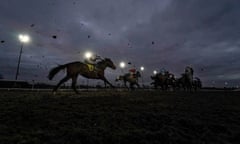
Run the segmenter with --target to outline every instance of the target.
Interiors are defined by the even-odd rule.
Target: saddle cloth
[[[94,71],[95,67],[95,66],[91,64],[87,64],[89,71]]]

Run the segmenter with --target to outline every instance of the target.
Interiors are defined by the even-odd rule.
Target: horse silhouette
[[[77,93],[79,93],[76,88],[77,78],[79,74],[86,78],[91,79],[99,79],[104,81],[105,85],[108,84],[112,87],[115,87],[105,78],[104,73],[105,69],[108,67],[112,69],[116,69],[116,67],[110,58],[106,58],[100,61],[95,65],[94,66],[92,65],[77,61],[78,62],[73,62],[62,65],[60,65],[50,70],[48,77],[51,81],[53,78],[60,70],[65,69],[66,69],[67,73],[65,77],[59,81],[59,83],[54,87],[53,92],[55,93],[61,84],[62,84],[70,79],[72,79],[72,86],[73,90]]]
[[[195,77],[193,80],[193,87],[196,92],[197,90],[202,88],[202,83],[200,79],[201,78]]]
[[[162,90],[167,90],[171,87],[170,86],[174,89],[175,89],[175,81],[176,81],[173,74],[168,72],[167,70],[166,72],[162,73],[157,73],[156,75],[152,76],[151,75],[151,79],[154,81],[150,84],[155,86],[153,87],[156,88],[159,86],[160,86]]]
[[[193,85],[193,75],[194,71],[193,70],[191,67],[187,66],[185,69],[185,73],[181,74],[181,77],[176,80],[177,84],[177,85],[180,89],[181,87],[186,91],[192,91]]]
[[[128,88],[127,85],[127,81],[129,84],[130,89],[134,89],[134,85],[136,85],[139,89],[140,87],[140,85],[138,83],[138,78],[142,76],[141,75],[139,71],[137,71],[136,74],[132,75],[129,73],[123,74],[125,75],[121,75],[115,80],[118,81],[123,81],[125,87]]]

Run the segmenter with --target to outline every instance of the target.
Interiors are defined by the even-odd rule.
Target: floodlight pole
[[[19,79],[18,78],[19,72],[19,70],[21,59],[22,51],[23,47],[23,43],[21,43],[21,47],[18,60],[17,71],[16,70],[15,80]]]
[[[144,89],[144,84],[143,75],[144,67],[142,65],[140,68],[142,75],[141,74],[142,81],[142,85]]]

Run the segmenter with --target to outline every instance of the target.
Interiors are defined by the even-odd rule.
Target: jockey
[[[93,65],[96,65],[98,61],[99,62],[101,60],[102,60],[101,56],[95,54],[93,55],[89,58],[87,58],[83,61],[85,61],[85,63]]]
[[[131,69],[129,69],[130,76],[133,78],[136,77],[136,69],[134,65]]]
[[[162,67],[160,72],[163,76],[164,74],[165,76],[166,72],[169,72],[164,68],[163,69]]]
[[[98,55],[95,54],[90,57],[85,59],[84,61],[87,65],[90,71],[94,71],[98,69],[97,64],[98,62],[102,60],[102,58]]]
[[[186,74],[192,84],[193,81],[193,77],[194,71],[192,67],[188,66],[186,66],[185,69],[185,76]]]

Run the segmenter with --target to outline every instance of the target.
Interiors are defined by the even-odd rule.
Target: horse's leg
[[[113,88],[115,87],[104,77],[102,78],[101,78],[104,82],[108,84]]]
[[[80,94],[79,93],[76,88],[77,79],[77,75],[73,77],[72,78],[72,88],[76,94]]]
[[[134,83],[130,83],[130,89],[133,90],[134,90]]]
[[[56,87],[53,89],[53,93],[55,93],[60,86],[62,84],[71,78],[69,76],[65,76],[62,80],[60,80]]]
[[[136,84],[138,88],[140,88],[140,84],[139,86],[138,82],[134,83]]]
[[[104,81],[105,88],[107,88],[106,82]]]
[[[161,86],[162,91],[164,91],[164,85],[162,83]]]
[[[163,83],[163,91],[167,91],[167,88],[165,83]]]
[[[128,81],[124,80],[124,87],[128,89],[127,82]]]

